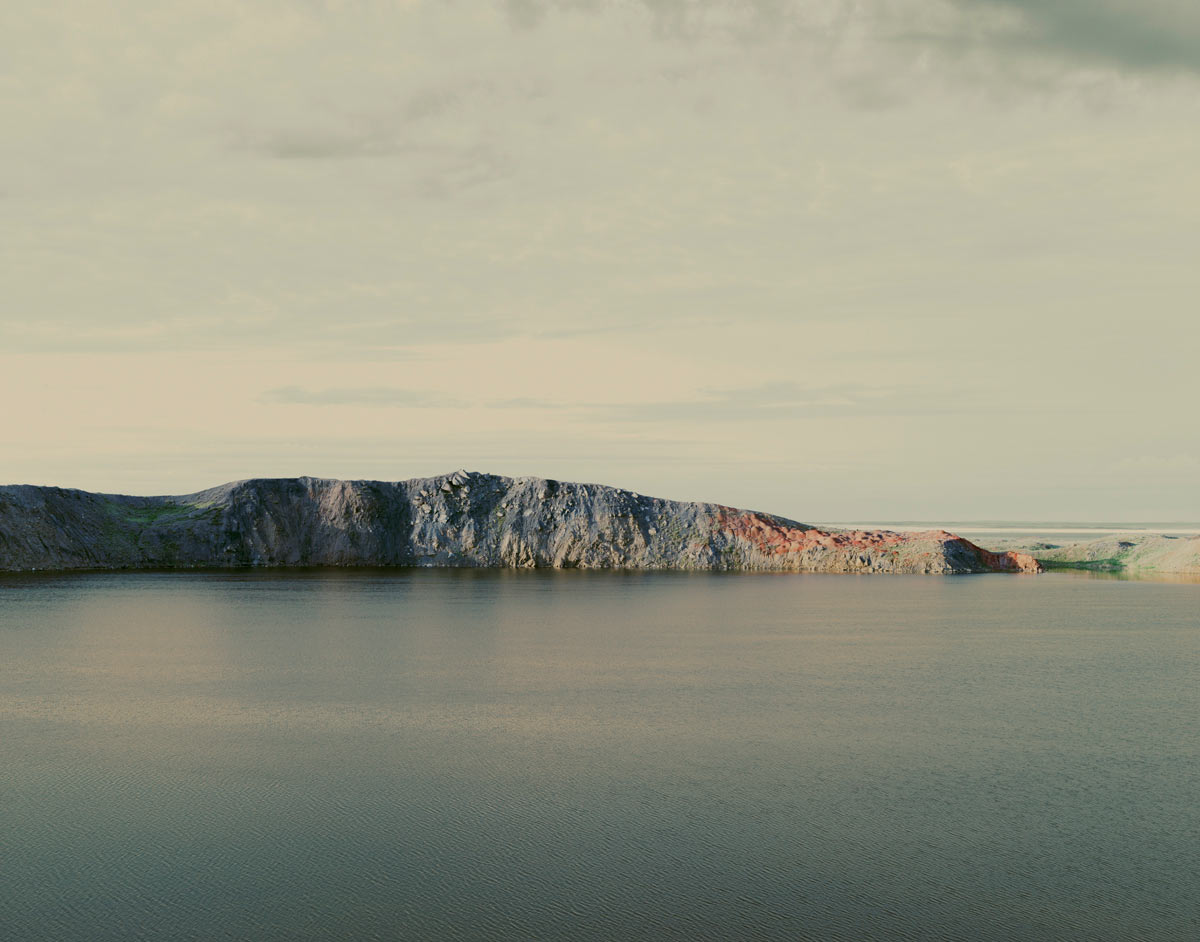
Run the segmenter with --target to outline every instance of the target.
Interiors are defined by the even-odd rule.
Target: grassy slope
[[[1099,571],[1128,571],[1174,573],[1200,573],[1200,537],[1148,535],[1132,537],[1115,537],[1035,551],[1036,556],[1046,569],[1079,569]]]

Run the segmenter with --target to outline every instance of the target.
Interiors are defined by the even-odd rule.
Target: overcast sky
[[[237,477],[302,475],[394,479],[467,468],[610,483],[664,496],[722,501],[808,519],[1200,520],[1200,4],[1163,0],[254,0],[154,3],[39,0],[0,7],[0,396],[0,480],[139,493],[183,493]]]

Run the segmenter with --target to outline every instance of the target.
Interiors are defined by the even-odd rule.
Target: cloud
[[[368,387],[342,387],[315,389],[298,386],[282,386],[267,391],[259,398],[262,403],[275,404],[325,406],[353,406],[431,408],[459,408],[465,404],[459,400],[434,393],[395,387],[372,386]]]
[[[1173,0],[953,0],[970,22],[979,14],[999,11],[1014,15],[1005,28],[991,30],[987,39],[998,52],[1022,48],[1069,59],[1103,63],[1131,70],[1169,70],[1200,71],[1200,5]]]
[[[777,42],[804,47],[806,54],[826,57],[832,66],[829,78],[846,92],[848,105],[861,101],[868,110],[892,103],[896,90],[884,101],[872,78],[886,73],[894,77],[935,68],[986,75],[1011,74],[1031,58],[1061,70],[1100,64],[1131,72],[1175,70],[1200,73],[1200,5],[1173,0],[641,0],[626,6],[641,11],[649,29],[659,38],[696,43],[722,37],[755,44]],[[551,12],[610,11],[615,4],[574,0],[505,0],[510,24],[519,29],[542,27]]]
[[[784,421],[800,418],[839,417],[875,418],[893,416],[923,416],[967,414],[1038,413],[1044,408],[1040,402],[1015,400],[984,389],[958,390],[920,386],[879,386],[852,383],[816,386],[787,381],[773,381],[749,387],[701,390],[701,396],[689,399],[591,406],[609,420],[638,423]]]
[[[469,73],[436,78],[410,90],[395,78],[377,88],[355,88],[353,92],[307,100],[298,113],[283,117],[260,113],[258,126],[246,119],[230,128],[228,138],[231,148],[280,159],[297,160],[399,156],[426,157],[439,161],[482,149],[485,145],[456,131],[447,138],[444,120],[475,121],[481,111],[502,107],[510,101],[536,97],[543,92],[535,82],[511,76],[500,77]]]
[[[602,13],[617,9],[639,9],[656,36],[669,39],[698,40],[717,33],[740,36],[826,25],[839,29],[849,17],[870,11],[870,5],[852,0],[736,0],[643,0],[627,3],[598,0],[504,0],[510,23],[516,28],[529,29],[542,25],[550,13],[592,12]]]
[[[540,24],[547,12],[546,4],[537,0],[504,0],[505,9],[511,25],[516,28],[525,29],[531,29]]]
[[[1044,407],[1036,401],[1022,402],[994,395],[988,390],[958,390],[951,396],[940,388],[912,386],[878,386],[854,383],[813,385],[787,381],[772,381],[752,386],[729,388],[702,388],[691,398],[620,403],[543,398],[525,396],[467,401],[417,390],[386,386],[315,388],[287,386],[270,389],[259,398],[262,403],[328,406],[368,406],[430,408],[479,408],[499,410],[508,413],[535,412],[564,414],[579,422],[648,425],[698,424],[758,421],[788,421],[800,418],[918,416],[1042,412]]]
[[[1110,470],[1116,474],[1148,479],[1173,478],[1195,482],[1200,476],[1200,456],[1183,454],[1171,455],[1147,455],[1127,456],[1112,464]]]
[[[566,409],[570,404],[560,401],[540,399],[529,397],[514,397],[494,400],[485,403],[485,407],[490,409],[513,410],[527,410],[554,411]]]
[[[266,156],[286,160],[314,160],[377,157],[400,152],[402,149],[395,140],[368,129],[356,130],[344,130],[309,128],[292,128],[253,135],[242,133],[236,135],[235,147],[258,152]]]

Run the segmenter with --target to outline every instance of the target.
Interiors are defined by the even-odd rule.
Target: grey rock
[[[915,534],[825,531],[785,518],[712,504],[668,501],[610,487],[459,471],[449,475],[400,482],[346,481],[310,478],[246,480],[183,496],[140,497],[31,486],[0,486],[0,570],[340,566],[444,566],[463,567],[959,573],[1017,568],[1011,561],[943,531]]]

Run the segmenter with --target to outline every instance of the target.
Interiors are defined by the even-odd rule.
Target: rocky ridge
[[[599,485],[458,471],[452,474],[395,482],[303,478],[243,480],[185,496],[145,497],[100,494],[54,487],[0,486],[0,571],[36,570],[356,566],[806,571],[811,572],[907,573],[1038,572],[1041,566],[1029,553],[992,553],[946,531],[911,533],[824,530],[776,516],[707,503],[675,502]]]

